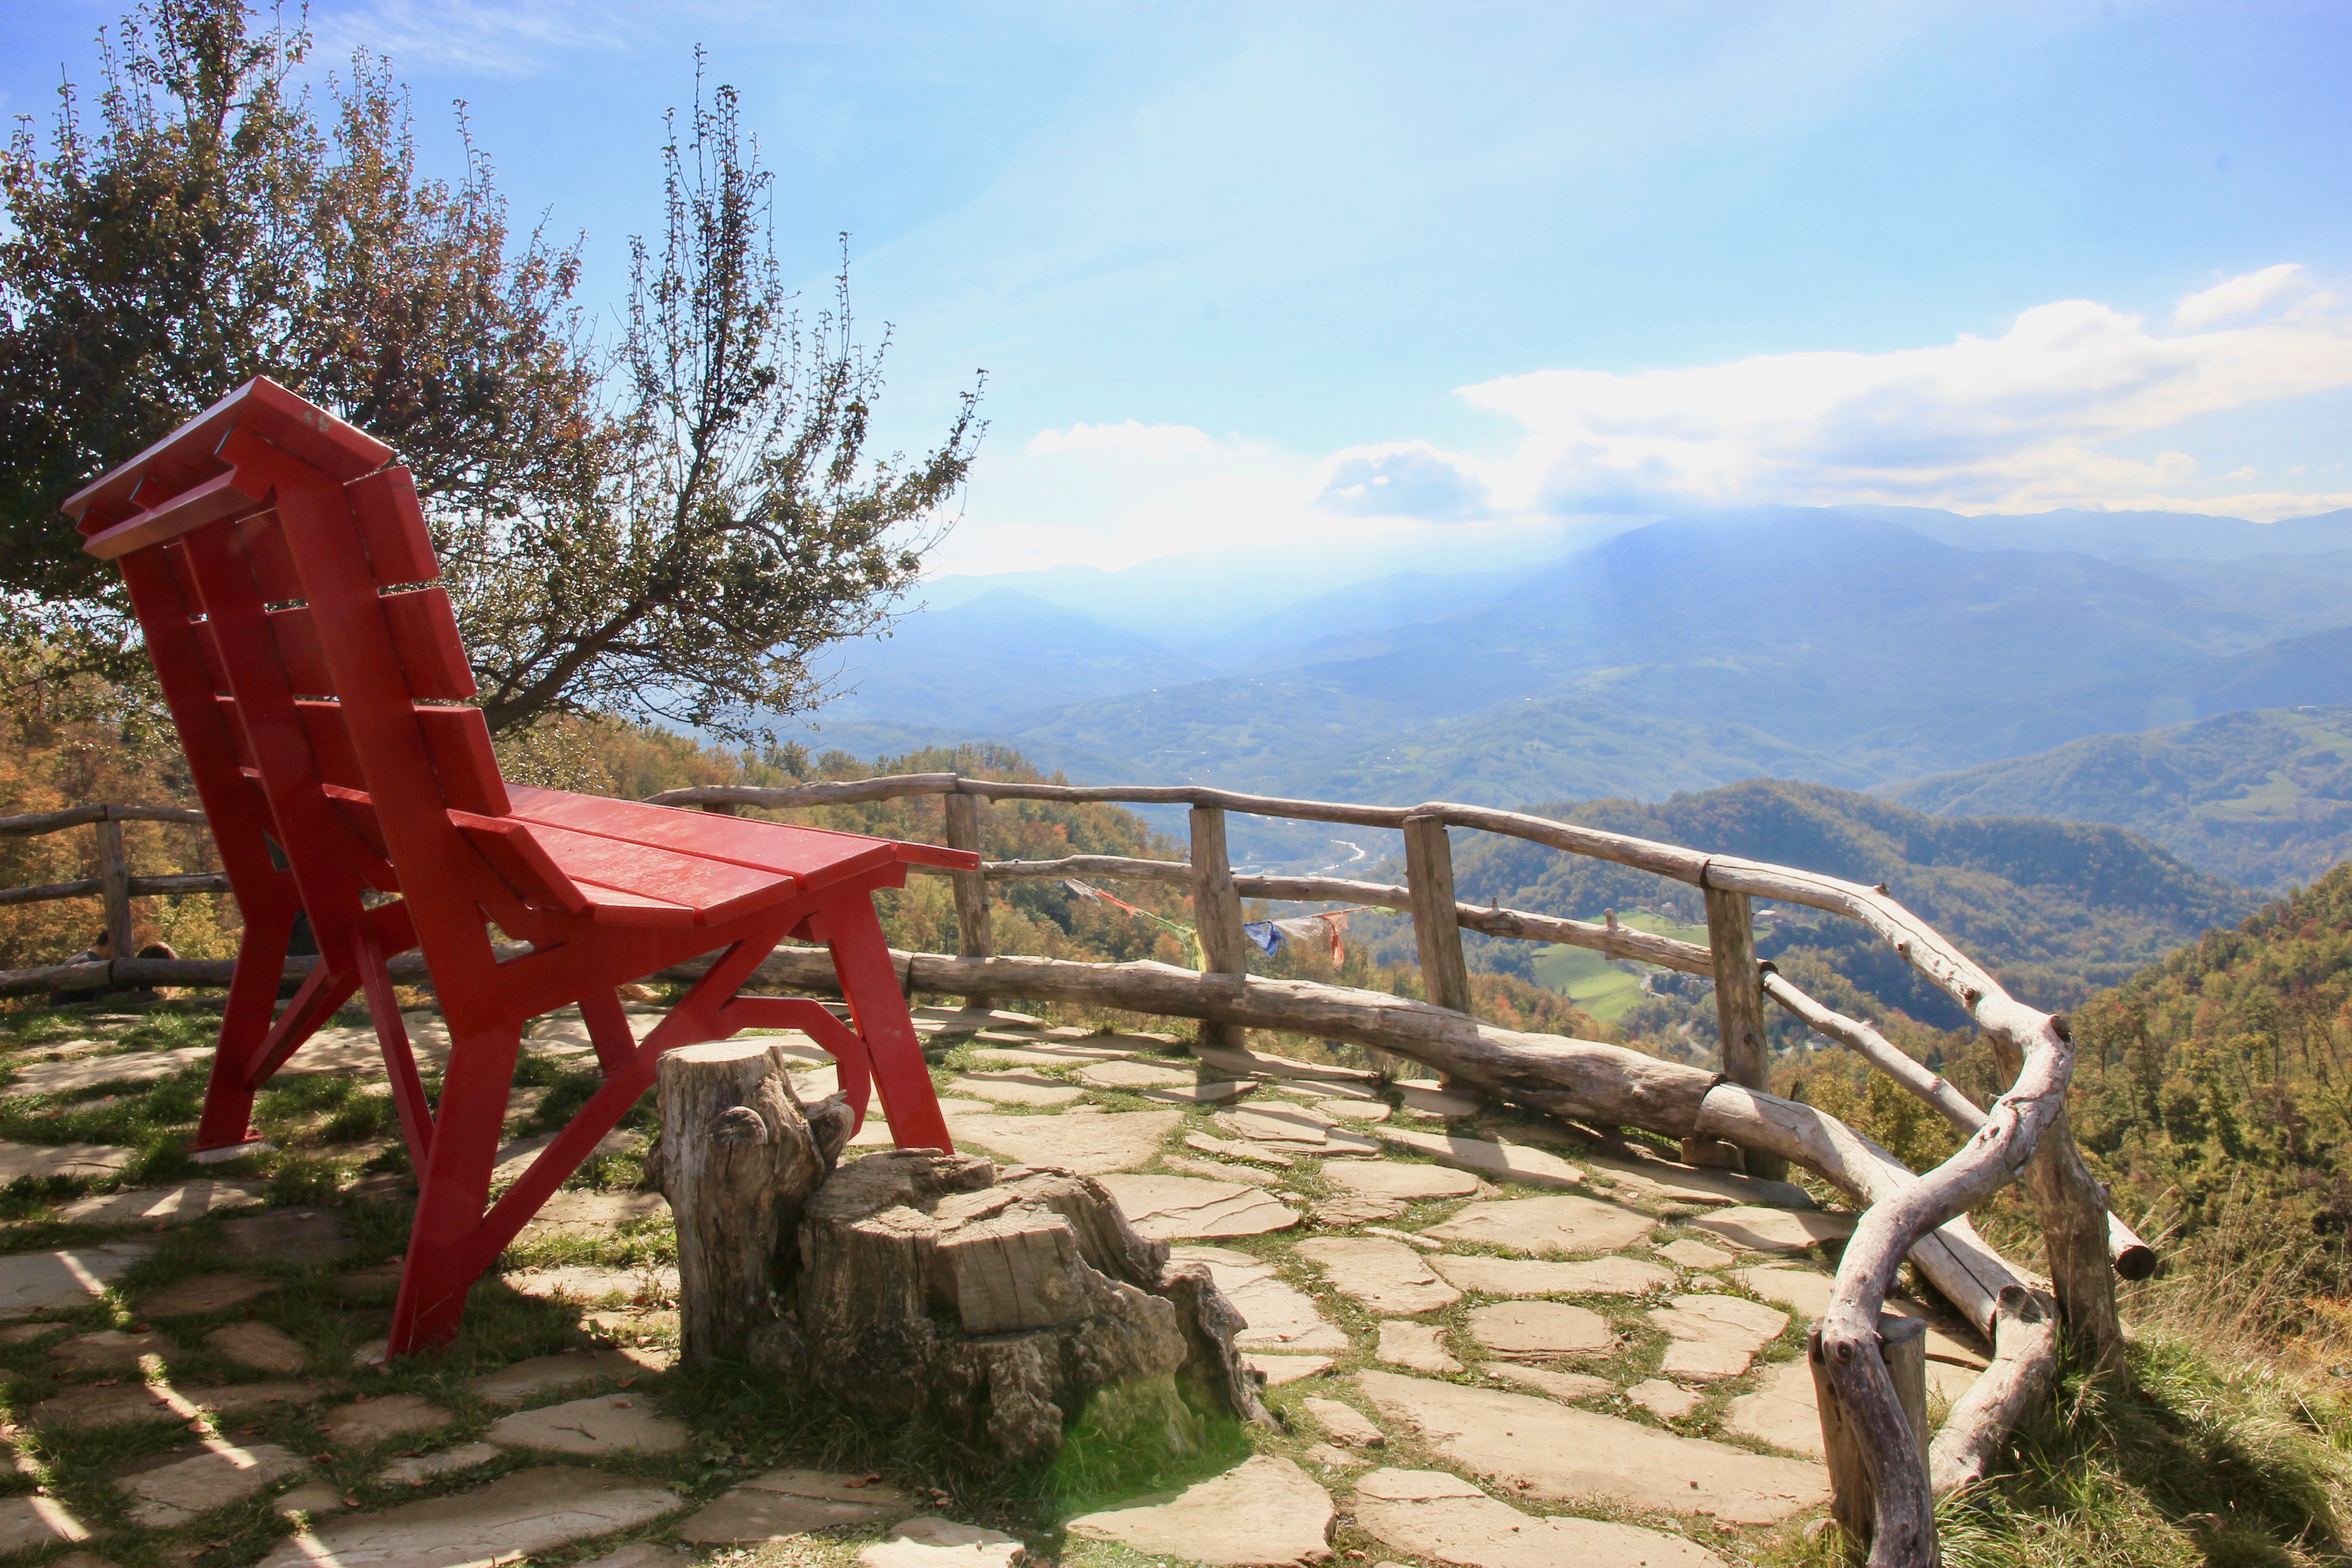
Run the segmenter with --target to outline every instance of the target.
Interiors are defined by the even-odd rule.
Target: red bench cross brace
[[[120,564],[245,924],[194,1147],[212,1151],[257,1140],[248,1120],[257,1091],[355,991],[365,996],[421,1189],[390,1340],[396,1355],[451,1341],[471,1285],[653,1083],[661,1052],[753,1028],[801,1028],[837,1058],[839,1080],[862,1124],[870,1089],[878,1091],[898,1147],[951,1147],[875,910],[874,890],[903,886],[909,863],[972,869],[970,852],[507,784],[499,773],[413,482],[386,447],[266,379],[257,379],[65,502],[92,554]],[[523,1027],[536,1015],[579,1004],[604,1083],[494,1205],[487,1202]],[[387,959],[421,948],[452,1043],[438,1103],[427,1099],[390,984]],[[787,935],[828,947],[855,1027],[812,1000],[740,995],[737,988]],[[714,966],[640,1042],[614,988],[688,959],[715,952]],[[305,910],[322,956],[300,990],[272,1017],[289,931]],[[501,960],[491,926],[530,949]]]

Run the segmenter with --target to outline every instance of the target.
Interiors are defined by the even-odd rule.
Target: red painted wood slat
[[[412,697],[426,700],[465,700],[478,695],[447,595],[443,588],[437,587],[384,595],[380,599]]]
[[[441,574],[422,517],[410,469],[394,465],[345,486],[362,547],[377,585],[385,587],[433,581]]]
[[[528,832],[574,882],[691,908],[708,924],[788,898],[798,885],[793,878],[708,858],[544,825],[530,825]]]
[[[507,792],[491,747],[487,724],[479,710],[469,707],[436,707],[418,704],[414,707],[438,781],[440,796],[451,809],[475,812],[487,816],[505,816],[510,812]]]
[[[264,605],[292,603],[308,597],[286,544],[281,525],[274,510],[249,516],[236,525],[233,552],[242,557],[251,572]]]
[[[759,869],[791,874],[805,882],[814,878],[866,870],[901,859],[897,843],[828,830],[761,821],[527,786],[509,786],[515,816],[528,821],[631,843],[646,844]]]
[[[291,691],[309,696],[332,696],[336,689],[308,605],[294,605],[268,612],[267,620]]]

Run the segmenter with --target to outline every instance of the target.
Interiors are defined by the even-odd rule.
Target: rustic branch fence
[[[958,953],[895,953],[909,990],[1087,1004],[1200,1020],[1199,1054],[1216,1067],[1248,1071],[1245,1030],[1255,1027],[1345,1040],[1419,1061],[1459,1087],[1610,1132],[1630,1126],[1678,1141],[1690,1160],[1722,1163],[1727,1143],[1751,1175],[1772,1177],[1798,1163],[1849,1195],[1864,1211],[1810,1346],[1830,1446],[1835,1515],[1880,1568],[1936,1563],[1933,1500],[1986,1473],[2001,1446],[2054,1379],[2062,1323],[2075,1354],[2099,1370],[2118,1364],[2123,1342],[2113,1280],[2152,1274],[2157,1255],[2114,1217],[2067,1131],[2064,1098],[2074,1060],[2064,1021],[2027,1006],[1880,888],[1519,814],[1447,802],[1391,808],[1286,799],[1185,786],[1068,786],[924,773],[772,788],[719,785],[667,792],[654,802],[730,813],[942,795],[949,844],[978,849],[985,804],[998,799],[1189,806],[1190,848],[1186,861],[1098,856],[994,863],[953,877]],[[1723,1044],[1720,1072],[1604,1045],[1506,1030],[1474,1018],[1461,931],[1586,948],[1711,979]],[[2008,1091],[1982,1110],[1877,1035],[1807,995],[1754,954],[1751,902],[1763,897],[1860,921],[1968,1012],[2012,1079]],[[1494,833],[1646,871],[1702,889],[1710,939],[1706,946],[1604,923],[1465,904],[1454,899],[1450,830]],[[1083,876],[1189,888],[1205,968],[1200,973],[1153,963],[1092,964],[994,952],[986,883]],[[1967,1144],[1937,1169],[1920,1174],[1833,1117],[1769,1092],[1763,1005],[1768,998],[1823,1037],[1854,1051],[1968,1133]],[[1244,899],[1373,905],[1411,916],[1428,1001],[1249,974],[1243,930]],[[1406,883],[1234,874],[1225,847],[1231,813],[1399,830],[1406,846]],[[0,904],[99,895],[118,954],[127,952],[132,897],[227,890],[222,876],[132,877],[122,860],[120,822],[204,820],[185,808],[98,805],[0,821],[0,836],[98,827],[101,877],[0,893]],[[1912,1333],[1882,1309],[1905,1257],[1993,1344],[1994,1358],[1929,1445],[1920,1443],[1924,1373]],[[0,995],[105,984],[225,984],[229,962],[116,960],[0,973]],[[2008,1263],[1974,1233],[1967,1212],[2011,1181],[2026,1188],[2045,1238],[2047,1282]],[[821,951],[781,949],[758,972],[765,983],[814,991],[835,982]]]

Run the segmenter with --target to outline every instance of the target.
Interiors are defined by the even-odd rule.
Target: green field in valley
[[[1642,998],[1642,973],[1650,966],[1608,959],[1597,952],[1564,944],[1550,944],[1535,955],[1534,972],[1538,984],[1571,998],[1580,1008],[1604,1022],[1613,1022]],[[1704,944],[1707,937],[1705,926],[1683,925],[1644,911],[1620,916],[1621,923],[1643,931]]]

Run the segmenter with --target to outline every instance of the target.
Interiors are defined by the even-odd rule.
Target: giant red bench
[[[257,1139],[248,1121],[257,1091],[357,991],[379,1037],[419,1194],[390,1342],[396,1355],[451,1340],[471,1285],[652,1084],[661,1052],[758,1026],[803,1029],[836,1058],[840,1084],[860,1121],[876,1090],[899,1147],[951,1147],[873,903],[875,890],[902,886],[909,863],[971,869],[977,858],[962,851],[509,784],[502,780],[412,478],[385,446],[267,379],[257,379],[66,501],[90,553],[120,565],[245,924],[195,1142],[199,1151],[232,1151]],[[540,1014],[579,1005],[604,1077],[600,1089],[494,1205],[487,1203],[523,1028]],[[394,997],[386,961],[420,948],[450,1034],[451,1050],[438,1100],[428,1100]],[[827,946],[852,1017],[846,1026],[816,1000],[740,994],[739,987],[786,936]],[[714,963],[640,1044],[615,988],[706,953]],[[297,994],[276,1008],[289,935],[306,911],[321,957]]]

